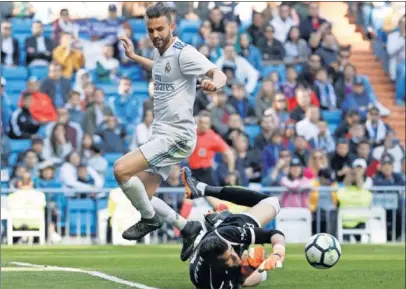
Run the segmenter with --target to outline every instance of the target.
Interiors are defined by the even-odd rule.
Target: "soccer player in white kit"
[[[200,86],[203,90],[213,92],[223,87],[226,82],[226,76],[202,54],[193,47],[184,43],[172,34],[176,25],[172,21],[175,10],[159,2],[147,8],[145,17],[149,36],[155,48],[153,60],[148,59],[135,54],[130,40],[125,37],[121,37],[127,56],[148,70],[152,70],[152,75],[154,86],[154,120],[152,126],[152,136],[149,141],[134,151],[128,153],[117,160],[114,166],[114,174],[123,191],[142,216],[140,221],[126,230],[123,234],[124,238],[130,240],[139,240],[147,234],[162,226],[162,220],[155,212],[150,201],[158,188],[162,180],[167,178],[172,165],[177,164],[192,154],[196,144],[196,128],[193,115],[193,106],[195,99],[197,77],[206,76],[210,78],[202,81]],[[189,222],[184,225],[182,255],[186,249],[193,245],[186,242],[188,237],[198,233],[201,228],[200,224]],[[181,258],[187,260],[187,255]],[[179,217],[180,222],[185,220]]]

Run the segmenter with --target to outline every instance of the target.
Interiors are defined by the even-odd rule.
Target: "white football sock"
[[[154,209],[158,215],[160,217],[167,222],[171,224],[178,229],[181,230],[186,226],[187,222],[187,220],[181,216],[174,210],[162,200],[154,196],[151,200],[152,205]]]
[[[129,181],[121,185],[121,188],[134,207],[138,210],[143,218],[149,219],[154,217],[155,213],[153,207],[143,184],[139,178],[135,176],[132,176]]]

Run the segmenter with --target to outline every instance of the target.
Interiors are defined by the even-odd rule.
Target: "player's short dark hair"
[[[217,268],[220,267],[224,266],[224,263],[218,258],[221,256],[226,252],[229,248],[228,244],[215,235],[210,235],[203,239],[200,244],[199,249],[199,253],[202,258],[212,266]]]
[[[157,2],[156,4],[153,4],[147,7],[146,11],[145,16],[148,19],[158,18],[162,16],[165,16],[168,20],[171,24],[173,20],[172,16],[176,13],[175,9],[161,2]]]

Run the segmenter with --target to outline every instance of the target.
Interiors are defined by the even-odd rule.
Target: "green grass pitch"
[[[89,289],[123,289],[131,287],[84,274],[72,272],[48,271],[15,271],[11,262],[24,262],[42,265],[50,265],[98,271],[130,281],[161,289],[190,289],[194,288],[189,280],[187,263],[182,263],[179,258],[180,247],[175,245],[168,245],[148,246],[139,245],[135,246],[83,246],[23,247],[19,246],[11,247],[5,246],[1,248],[1,289],[80,289],[84,288]],[[401,289],[405,289],[405,245],[344,245],[342,258],[334,268],[327,270],[317,270],[308,265],[304,256],[304,250],[302,245],[290,245],[287,249],[287,257],[283,268],[270,273],[268,280],[256,288],[295,289]]]

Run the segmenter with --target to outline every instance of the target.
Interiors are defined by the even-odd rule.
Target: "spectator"
[[[89,73],[86,69],[79,69],[75,76],[74,90],[79,93],[80,97],[81,102],[82,101],[86,99],[85,94],[85,90],[87,86],[87,85],[92,83],[92,79]]]
[[[209,35],[207,44],[209,48],[209,58],[212,62],[216,62],[223,56],[224,52],[222,47],[220,44],[220,34],[212,31]]]
[[[98,175],[96,171],[89,167],[86,167],[86,171],[94,181],[94,185],[90,185],[85,183],[78,180],[78,169],[81,163],[81,158],[77,152],[71,152],[66,158],[66,162],[62,166],[60,172],[60,180],[63,185],[69,188],[80,189],[87,189],[94,190],[103,186],[103,179]]]
[[[349,153],[349,144],[348,140],[344,138],[340,138],[337,142],[336,147],[336,151],[332,153],[331,157],[330,158],[330,167],[333,171],[334,172],[338,182],[341,183],[344,179],[351,166],[351,161]]]
[[[150,80],[148,88],[149,96],[148,98],[144,100],[143,105],[143,109],[144,113],[148,109],[153,111],[154,109],[153,101],[154,97],[154,85],[152,80]]]
[[[356,154],[357,147],[360,142],[366,138],[366,135],[365,126],[359,123],[354,123],[350,128],[348,137],[350,146],[350,153],[352,154]]]
[[[51,161],[45,161],[40,163],[38,167],[39,169],[39,176],[34,181],[36,189],[37,188],[48,188],[55,187],[56,178],[55,175],[55,169],[56,169],[54,165]]]
[[[107,170],[108,164],[107,160],[102,156],[102,152],[99,146],[97,145],[92,145],[91,148],[91,156],[88,160],[87,162],[89,167],[95,170],[100,176],[104,178]]]
[[[84,58],[85,62],[84,66],[87,70],[91,70],[96,69],[97,63],[103,56],[103,49],[106,45],[110,45],[110,41],[107,39],[101,39],[101,30],[89,28],[89,39],[84,39],[82,38],[75,42],[76,46],[81,48]]]
[[[199,28],[198,34],[193,37],[192,41],[192,45],[195,47],[199,47],[203,45],[208,43],[208,41],[210,34],[212,31],[211,24],[209,20],[206,20],[202,22]]]
[[[106,82],[108,83],[116,79],[117,79],[119,65],[120,65],[119,61],[117,59],[113,58],[114,52],[113,47],[110,45],[105,45],[103,48],[101,58],[97,59],[96,66],[96,72],[98,80],[98,81],[102,82]]]
[[[341,107],[341,105],[348,95],[352,93],[354,84],[357,78],[356,75],[356,70],[355,66],[349,63],[348,64],[344,66],[342,74],[339,74],[339,75],[336,80],[334,85],[337,97],[337,102]]]
[[[96,89],[95,94],[95,102],[88,107],[85,113],[83,125],[83,129],[85,133],[92,135],[95,133],[96,129],[104,120],[108,116],[113,116],[113,112],[111,108],[105,104],[105,99],[103,90],[99,89]]]
[[[309,193],[311,186],[310,180],[303,176],[303,165],[298,158],[293,157],[290,162],[290,166],[288,175],[282,178],[279,184],[287,190],[282,193],[281,202],[282,207],[308,208],[308,199]]]
[[[319,16],[319,3],[313,2],[308,4],[308,17],[300,22],[300,31],[302,36],[305,41],[309,41],[311,33],[317,31],[322,25],[322,24],[326,22],[326,20],[320,17]]]
[[[264,37],[264,27],[265,23],[263,14],[255,11],[253,11],[252,14],[252,24],[248,27],[247,31],[252,39],[252,43],[254,46],[258,46],[258,43],[260,39]]]
[[[330,81],[328,77],[328,73],[326,68],[322,68],[317,72],[316,77],[316,79],[314,83],[314,90],[318,98],[320,103],[320,107],[325,110],[329,110],[332,111],[337,109],[337,97],[333,86]]]
[[[9,137],[13,139],[30,139],[32,134],[36,134],[40,127],[40,125],[33,117],[30,112],[31,106],[32,108],[32,103],[33,99],[31,94],[27,92],[22,94],[22,106],[13,112],[10,119],[10,126]]]
[[[286,124],[283,134],[282,141],[283,146],[287,148],[292,152],[294,151],[294,149],[295,145],[294,145],[296,137],[296,128],[295,123],[291,120],[289,120]]]
[[[73,35],[78,35],[79,29],[78,25],[73,22],[70,17],[68,9],[62,9],[60,12],[60,18],[56,20],[53,24],[53,39],[55,44],[59,44],[63,33],[67,33]]]
[[[292,26],[288,32],[286,41],[284,44],[285,55],[284,62],[288,64],[301,64],[306,62],[310,54],[310,50],[306,41],[301,38],[300,31],[297,26]]]
[[[316,149],[311,152],[308,165],[308,170],[304,172],[304,175],[310,179],[313,179],[318,177],[320,171],[329,167],[329,164],[326,152],[322,150],[318,149]]]
[[[258,71],[262,71],[263,66],[261,53],[259,49],[253,45],[252,46],[251,41],[249,37],[249,34],[245,33],[242,33],[239,40],[240,52],[239,54],[247,59],[252,66]]]
[[[272,107],[272,106],[275,101],[275,97],[276,93],[274,84],[270,78],[264,80],[261,88],[255,99],[255,113],[258,119],[260,119],[263,115],[265,111],[266,110]]]
[[[81,51],[77,49],[73,46],[73,42],[72,35],[67,33],[63,33],[61,37],[60,45],[56,47],[53,51],[53,58],[56,62],[60,64],[62,68],[62,75],[69,79],[73,76],[71,75],[76,72],[85,64],[84,57]]]
[[[350,127],[354,124],[360,122],[360,115],[358,111],[356,110],[350,110],[345,116],[344,120],[342,122],[336,129],[334,133],[334,137],[337,139],[341,138],[345,138],[348,136]]]
[[[292,159],[294,157],[300,160],[301,163],[303,167],[306,167],[307,166],[310,155],[310,151],[308,147],[308,143],[304,137],[299,135],[295,137],[294,146],[294,150],[292,155]]]
[[[311,138],[309,141],[310,146],[314,149],[317,149],[322,150],[328,153],[330,153],[334,152],[335,148],[335,143],[334,139],[330,134],[328,127],[327,122],[323,120],[319,120],[317,123],[318,132],[318,136],[316,137]]]
[[[7,20],[3,20],[1,23],[1,64],[7,66],[18,66],[20,59],[19,51],[20,52],[19,48],[19,44],[17,39],[13,38],[11,33],[12,31],[12,23]]]
[[[204,44],[198,47],[198,51],[204,55],[204,56],[210,60],[210,49],[208,45],[206,44]]]
[[[308,42],[312,52],[316,52],[319,49],[324,45],[324,40],[327,35],[333,35],[332,32],[332,27],[331,23],[327,22],[321,24],[319,29],[316,31],[311,33],[310,38]],[[337,43],[336,39],[334,42]]]
[[[325,66],[328,66],[337,60],[338,50],[338,46],[336,42],[336,40],[333,34],[329,33],[324,35],[322,45],[314,52],[320,56]]]
[[[20,179],[21,180],[18,180],[16,184],[16,188],[21,190],[26,189],[32,189],[34,188],[34,184],[31,177],[30,173],[26,172],[24,173],[23,173]]]
[[[257,122],[257,118],[256,118],[254,109],[253,108],[250,104],[246,96],[246,94],[245,89],[243,84],[242,84],[237,83],[232,86],[233,95],[229,100],[229,102],[235,109],[239,114],[244,122],[245,123],[253,123]]]
[[[226,22],[225,27],[224,43],[234,45],[236,52],[239,53],[241,52],[239,40],[238,27],[239,29],[238,24],[236,21],[232,20]]]
[[[373,185],[372,180],[371,178],[366,175],[367,164],[365,160],[363,159],[357,159],[352,162],[352,170],[347,171],[346,179],[348,175],[352,175],[354,179],[354,181],[360,188],[369,190],[372,186]],[[345,179],[343,184],[347,185],[347,183]]]
[[[8,134],[9,130],[9,123],[12,112],[12,109],[9,103],[9,99],[5,91],[6,83],[5,77],[1,77],[0,93],[1,101],[1,117],[2,137],[3,137]]]
[[[84,109],[84,110],[88,108],[95,103],[95,96],[96,88],[93,83],[89,83],[85,85],[84,90],[84,98],[81,103],[82,105],[82,109]]]
[[[282,64],[285,56],[285,51],[282,43],[278,40],[274,38],[274,33],[275,29],[271,25],[265,26],[265,37],[258,41],[258,46],[262,53],[263,60],[265,60],[267,65],[277,65]]]
[[[307,108],[306,113],[306,118],[296,123],[296,131],[297,135],[303,136],[307,141],[311,141],[310,140],[318,137],[319,133],[318,125],[317,125],[320,119],[320,112],[318,108],[314,106],[311,106]]]
[[[351,45],[346,45],[348,46],[340,46],[339,51],[337,57],[337,61],[330,64],[329,72],[332,74],[334,83],[336,82],[338,78],[342,78],[344,67],[348,64],[350,64],[351,49]]]
[[[114,58],[119,60],[120,64],[123,65],[128,66],[132,64],[132,62],[125,54],[125,50],[123,45],[120,40],[116,39],[114,45],[113,44],[114,50]],[[133,31],[131,26],[129,25],[124,25],[123,23],[123,32],[124,36],[125,36],[132,41],[132,43],[134,50],[137,55],[141,55],[141,50],[140,50],[138,41],[133,37]]]
[[[81,102],[80,101],[80,93],[74,90],[72,90],[69,94],[68,98],[68,102],[65,106],[69,114],[70,118],[71,121],[76,123],[81,126],[83,122],[84,117],[84,113],[82,110]]]
[[[51,97],[54,107],[58,109],[64,107],[64,106],[68,99],[68,94],[70,90],[71,85],[70,81],[62,76],[62,69],[60,64],[54,61],[49,65],[48,77],[43,80],[40,87],[40,91]]]
[[[257,135],[254,139],[254,147],[258,152],[262,152],[267,145],[271,144],[272,138],[272,136],[274,132],[277,128],[271,115],[266,114],[262,117],[260,122],[261,130],[260,134]]]
[[[265,147],[262,152],[261,156],[262,170],[262,176],[264,177],[268,175],[269,174],[269,170],[275,166],[277,162],[279,155],[279,153],[283,147],[282,146],[282,136],[279,130],[275,130],[272,134],[271,139],[271,143],[265,146]]]
[[[45,133],[47,137],[50,137],[52,131],[54,126],[57,124],[55,123],[60,123],[64,124],[67,134],[69,142],[71,143],[74,150],[76,150],[80,148],[82,140],[83,135],[83,131],[81,127],[76,123],[70,120],[69,112],[65,108],[61,108],[57,110],[57,121],[48,124],[45,129]]]
[[[388,131],[392,131],[392,128],[381,120],[380,113],[378,108],[374,106],[371,106],[368,111],[366,124],[365,124],[368,135],[373,147],[381,146],[384,142],[386,134],[387,136]]]
[[[43,154],[44,159],[50,161],[55,165],[61,165],[63,162],[66,156],[72,152],[73,148],[72,144],[68,138],[68,136],[64,124],[58,123],[53,127],[52,132],[50,138],[45,139]]]
[[[344,101],[341,105],[341,109],[342,109],[344,113],[346,113],[351,110],[356,110],[360,113],[361,119],[361,120],[365,120],[366,119],[368,107],[373,104],[370,98],[365,89],[363,81],[361,79],[357,79],[354,83],[353,86],[352,90],[354,90],[348,95],[347,95]]]
[[[290,8],[287,4],[283,3],[279,6],[279,11],[278,15],[275,16],[270,23],[275,30],[275,36],[274,34],[275,39],[276,39],[282,43],[286,41],[288,34],[291,29],[295,24],[293,20],[290,16]]]
[[[309,57],[308,61],[304,66],[302,71],[299,77],[299,82],[305,84],[311,87],[316,79],[316,75],[318,71],[322,68],[322,60],[319,54],[311,54]]]
[[[307,110],[311,105],[316,107],[320,106],[316,96],[309,89],[298,86],[295,91],[296,95],[297,96],[293,99],[288,99],[288,107],[290,112],[291,110],[291,119],[297,122],[301,121],[305,116],[305,114]]]
[[[228,128],[229,128],[224,138],[227,144],[231,146],[235,137],[237,137],[240,133],[244,133],[244,127],[243,122],[239,114],[235,113],[236,114],[231,114],[228,121]]]
[[[222,70],[224,74],[225,74],[227,78],[225,86],[223,88],[224,91],[228,97],[231,97],[232,95],[232,85],[236,82],[235,73],[236,69],[236,65],[232,63],[228,63],[224,65],[223,64]]]
[[[161,187],[169,187],[176,188],[183,187],[183,185],[181,181],[181,169],[179,165],[173,165],[171,168],[168,178],[168,179],[162,182]]]
[[[224,91],[220,90],[221,91],[216,91],[213,95],[213,100],[212,98],[213,105],[211,109],[211,117],[214,129],[218,134],[222,135],[226,134],[228,130],[228,126],[227,126],[230,115],[236,113],[235,108],[231,104],[227,103],[227,96]]]
[[[382,159],[385,154],[388,154],[393,157],[393,171],[396,173],[400,173],[401,171],[402,162],[405,156],[405,152],[404,147],[402,147],[399,140],[395,137],[395,133],[392,131],[390,131],[386,134],[385,139],[383,145],[378,147],[374,149],[372,154],[374,159],[378,160]]]
[[[80,150],[80,156],[83,162],[87,162],[92,156],[92,147],[94,146],[93,142],[93,138],[92,135],[86,134],[84,134],[83,139],[81,143]]]
[[[403,186],[405,185],[405,181],[401,174],[399,173],[395,173],[393,169],[393,164],[394,160],[392,156],[386,153],[380,161],[380,166],[379,171],[373,179],[373,185],[376,186]]]
[[[281,90],[281,82],[279,73],[275,71],[272,71],[269,75],[269,77],[272,81],[275,87],[275,90],[278,92],[282,91]]]
[[[43,155],[43,153],[44,141],[42,137],[37,136],[33,135],[31,139],[31,148],[36,154],[39,162],[41,162],[44,160]]]
[[[236,66],[235,75],[237,80],[242,83],[246,83],[245,88],[248,94],[251,95],[255,88],[256,87],[259,75],[258,71],[244,58],[236,54],[235,49],[233,45],[226,44],[224,48],[224,56],[220,57],[216,63],[217,66],[222,69],[224,65],[228,65],[233,64]]]
[[[39,87],[40,89],[40,84],[36,77],[30,77],[27,82],[27,90],[26,92],[31,94],[32,98],[32,104],[30,108],[30,112],[32,116],[36,121],[41,122],[48,122],[55,121],[57,117],[57,114],[50,97],[44,93],[40,92]],[[20,108],[22,105],[22,99],[20,99],[19,104]]]
[[[228,173],[234,176],[235,172],[235,158],[233,153],[223,139],[212,130],[210,129],[211,123],[210,114],[203,110],[199,115],[197,121],[197,143],[194,151],[189,159],[189,165],[192,170],[194,176],[201,181],[211,185],[213,182],[213,173],[212,169],[214,157],[216,152],[222,153],[228,165]]]
[[[338,187],[332,172],[327,168],[319,170],[318,176],[314,179],[312,183],[312,187],[315,188],[309,195],[309,208],[313,215],[312,220],[312,231],[314,234],[318,232],[316,220],[317,220],[317,210],[321,211],[319,216],[320,220],[320,231],[328,233],[334,236],[336,235],[337,213],[336,209],[338,204],[336,191],[334,190],[329,192],[325,191],[320,193],[318,189],[320,187],[328,187],[331,189],[338,189]]]
[[[27,168],[22,164],[17,164],[14,168],[12,173],[10,179],[9,185],[11,189],[13,189],[17,188],[18,183],[21,179],[23,175],[28,173],[27,170]]]
[[[193,109],[194,115],[198,114],[201,110],[210,110],[211,108],[214,104],[212,100],[213,98],[213,93],[211,92],[199,90],[200,91],[197,91]]]
[[[120,124],[115,116],[109,116],[100,126],[95,133],[100,136],[102,140],[103,146],[103,151],[110,153],[125,153],[126,151],[125,136],[126,138],[126,130],[123,124]]]
[[[118,95],[110,99],[109,98],[110,105],[113,110],[113,112],[121,123],[135,124],[140,122],[142,114],[142,107],[139,103],[137,97],[133,93],[132,86],[132,82],[130,78],[126,77],[121,77],[118,88]]]
[[[265,186],[279,186],[282,178],[287,176],[289,173],[289,166],[291,159],[291,155],[290,151],[286,148],[282,148],[279,152],[279,154],[276,165],[268,170],[268,174],[262,176],[262,185]]]
[[[34,21],[32,25],[32,32],[33,36],[30,37],[25,40],[26,62],[26,65],[33,66],[48,66],[52,59],[52,53],[53,47],[51,39],[43,36],[43,24],[39,21]]]
[[[117,8],[115,4],[110,4],[108,7],[108,17],[102,21],[102,29],[98,29],[100,30],[104,33],[102,33],[102,38],[106,39],[112,46],[116,41],[120,31],[122,30],[122,20],[118,17]]]
[[[24,157],[23,164],[27,171],[30,175],[33,178],[37,177],[39,172],[38,167],[39,160],[37,156],[37,153],[31,149],[29,149],[24,153]]]
[[[287,74],[286,80],[281,86],[281,92],[289,99],[293,99],[295,96],[295,90],[298,84],[297,79],[298,79],[298,75],[295,67],[291,65],[286,67],[286,76]]]
[[[398,76],[399,77],[396,73],[396,68],[400,63],[404,68],[405,62],[405,39],[406,35],[405,22],[405,14],[400,19],[398,25],[398,29],[389,34],[386,47],[387,51],[389,55],[389,74],[391,79],[395,81]],[[398,101],[401,99],[397,99]]]
[[[260,179],[261,173],[261,160],[259,154],[253,150],[249,150],[249,142],[248,137],[244,134],[239,134],[237,138],[233,142],[233,146],[235,150],[236,156],[236,168],[239,173],[238,177],[241,184],[248,187],[250,181],[255,181]]]
[[[276,114],[278,125],[279,123],[279,129],[284,130],[287,123],[290,117],[289,114],[287,110],[287,100],[285,96],[281,93],[277,93],[275,97],[274,102],[272,108],[273,112]]]
[[[148,109],[144,111],[143,117],[143,121],[137,125],[134,132],[130,149],[134,150],[138,147],[139,147],[148,141],[152,135],[153,110]]]
[[[378,168],[379,162],[378,160],[373,159],[372,154],[371,145],[369,141],[365,139],[358,143],[357,150],[355,155],[350,155],[350,157],[352,161],[359,158],[359,159],[363,159],[365,160],[367,164],[366,175],[370,177],[374,176],[376,173]]]
[[[209,16],[209,20],[211,24],[211,28],[213,32],[216,32],[224,34],[225,32],[225,27],[224,22],[223,15],[221,11],[218,7],[214,7],[210,12]]]

